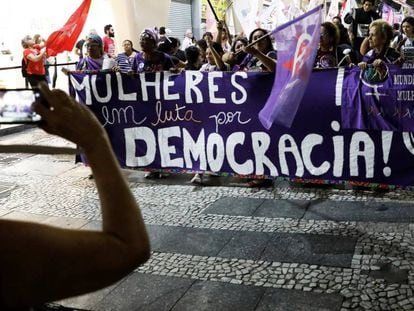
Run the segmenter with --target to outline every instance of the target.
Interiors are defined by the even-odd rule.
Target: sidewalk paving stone
[[[162,226],[153,225],[148,225],[147,229],[150,239],[152,250],[160,252],[174,252],[186,254],[194,254],[204,256],[216,256],[223,248],[233,236],[233,232],[229,231],[181,227]]]
[[[341,267],[351,267],[351,263],[356,243],[356,238],[328,235],[306,234],[296,234],[276,233],[267,246],[263,253],[262,260],[268,261],[306,263],[316,265],[321,265]]]
[[[405,203],[393,202],[374,202],[360,201],[348,202],[327,200],[321,202],[311,203],[303,219],[342,221],[353,221],[396,222],[414,222],[414,205]]]
[[[295,290],[277,289],[267,289],[263,297],[255,311],[325,311],[340,310],[343,298],[340,294],[325,294],[313,293]]]
[[[172,311],[208,311],[212,310],[223,311],[231,310],[244,311],[253,311],[264,293],[265,289],[263,288],[251,286],[243,286],[219,282],[206,282],[196,281],[172,309]]]
[[[128,277],[102,300],[94,306],[93,310],[106,311],[130,311],[135,310],[156,311],[171,310],[177,302],[187,291],[195,281],[190,279],[186,279],[138,273],[134,273]],[[192,304],[193,310],[197,310],[197,306]]]

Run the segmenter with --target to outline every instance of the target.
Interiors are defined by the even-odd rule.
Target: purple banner
[[[372,66],[362,72],[357,68],[345,71],[343,85],[342,108],[342,122],[343,128],[354,129],[372,130],[407,131],[414,131],[414,79],[413,70],[408,68],[409,64],[405,64],[402,68],[396,65],[387,65],[382,72],[376,71]]]
[[[91,109],[106,128],[121,166],[136,169],[145,168],[184,171],[210,171],[240,175],[261,175],[336,181],[352,181],[398,185],[414,185],[414,176],[410,169],[414,166],[414,139],[410,133],[397,133],[386,131],[367,131],[343,129],[341,122],[340,96],[335,93],[337,88],[341,96],[344,72],[336,70],[313,72],[294,121],[290,129],[274,125],[267,131],[257,117],[271,91],[274,75],[265,73],[227,72],[200,72],[188,71],[178,75],[168,73],[142,74],[135,79],[119,73],[100,73],[96,74],[72,73],[70,81],[79,99]]]

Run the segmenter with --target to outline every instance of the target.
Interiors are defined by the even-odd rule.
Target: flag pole
[[[216,21],[219,22],[219,20],[214,8],[210,0],[207,0],[207,1],[214,16]]]
[[[272,35],[272,32],[268,32],[268,33],[260,37],[252,42],[246,46],[246,48],[250,47],[261,41],[266,38]],[[242,51],[240,50],[239,52],[235,53],[235,55],[237,55]]]

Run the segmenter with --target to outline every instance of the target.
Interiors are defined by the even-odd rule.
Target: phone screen
[[[32,111],[32,103],[38,98],[39,94],[36,90],[30,89],[0,89],[0,124],[8,124],[31,123],[37,123],[41,121],[41,116]]]

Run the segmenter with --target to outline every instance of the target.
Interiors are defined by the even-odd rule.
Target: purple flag
[[[271,93],[264,107],[259,113],[259,118],[262,124],[266,129],[270,129],[274,120],[278,124],[288,127],[292,124],[308,83],[314,64],[320,37],[320,28],[322,17],[322,4],[301,16],[287,23],[276,28],[273,33],[277,43],[277,52],[278,58],[276,71],[276,75]]]

